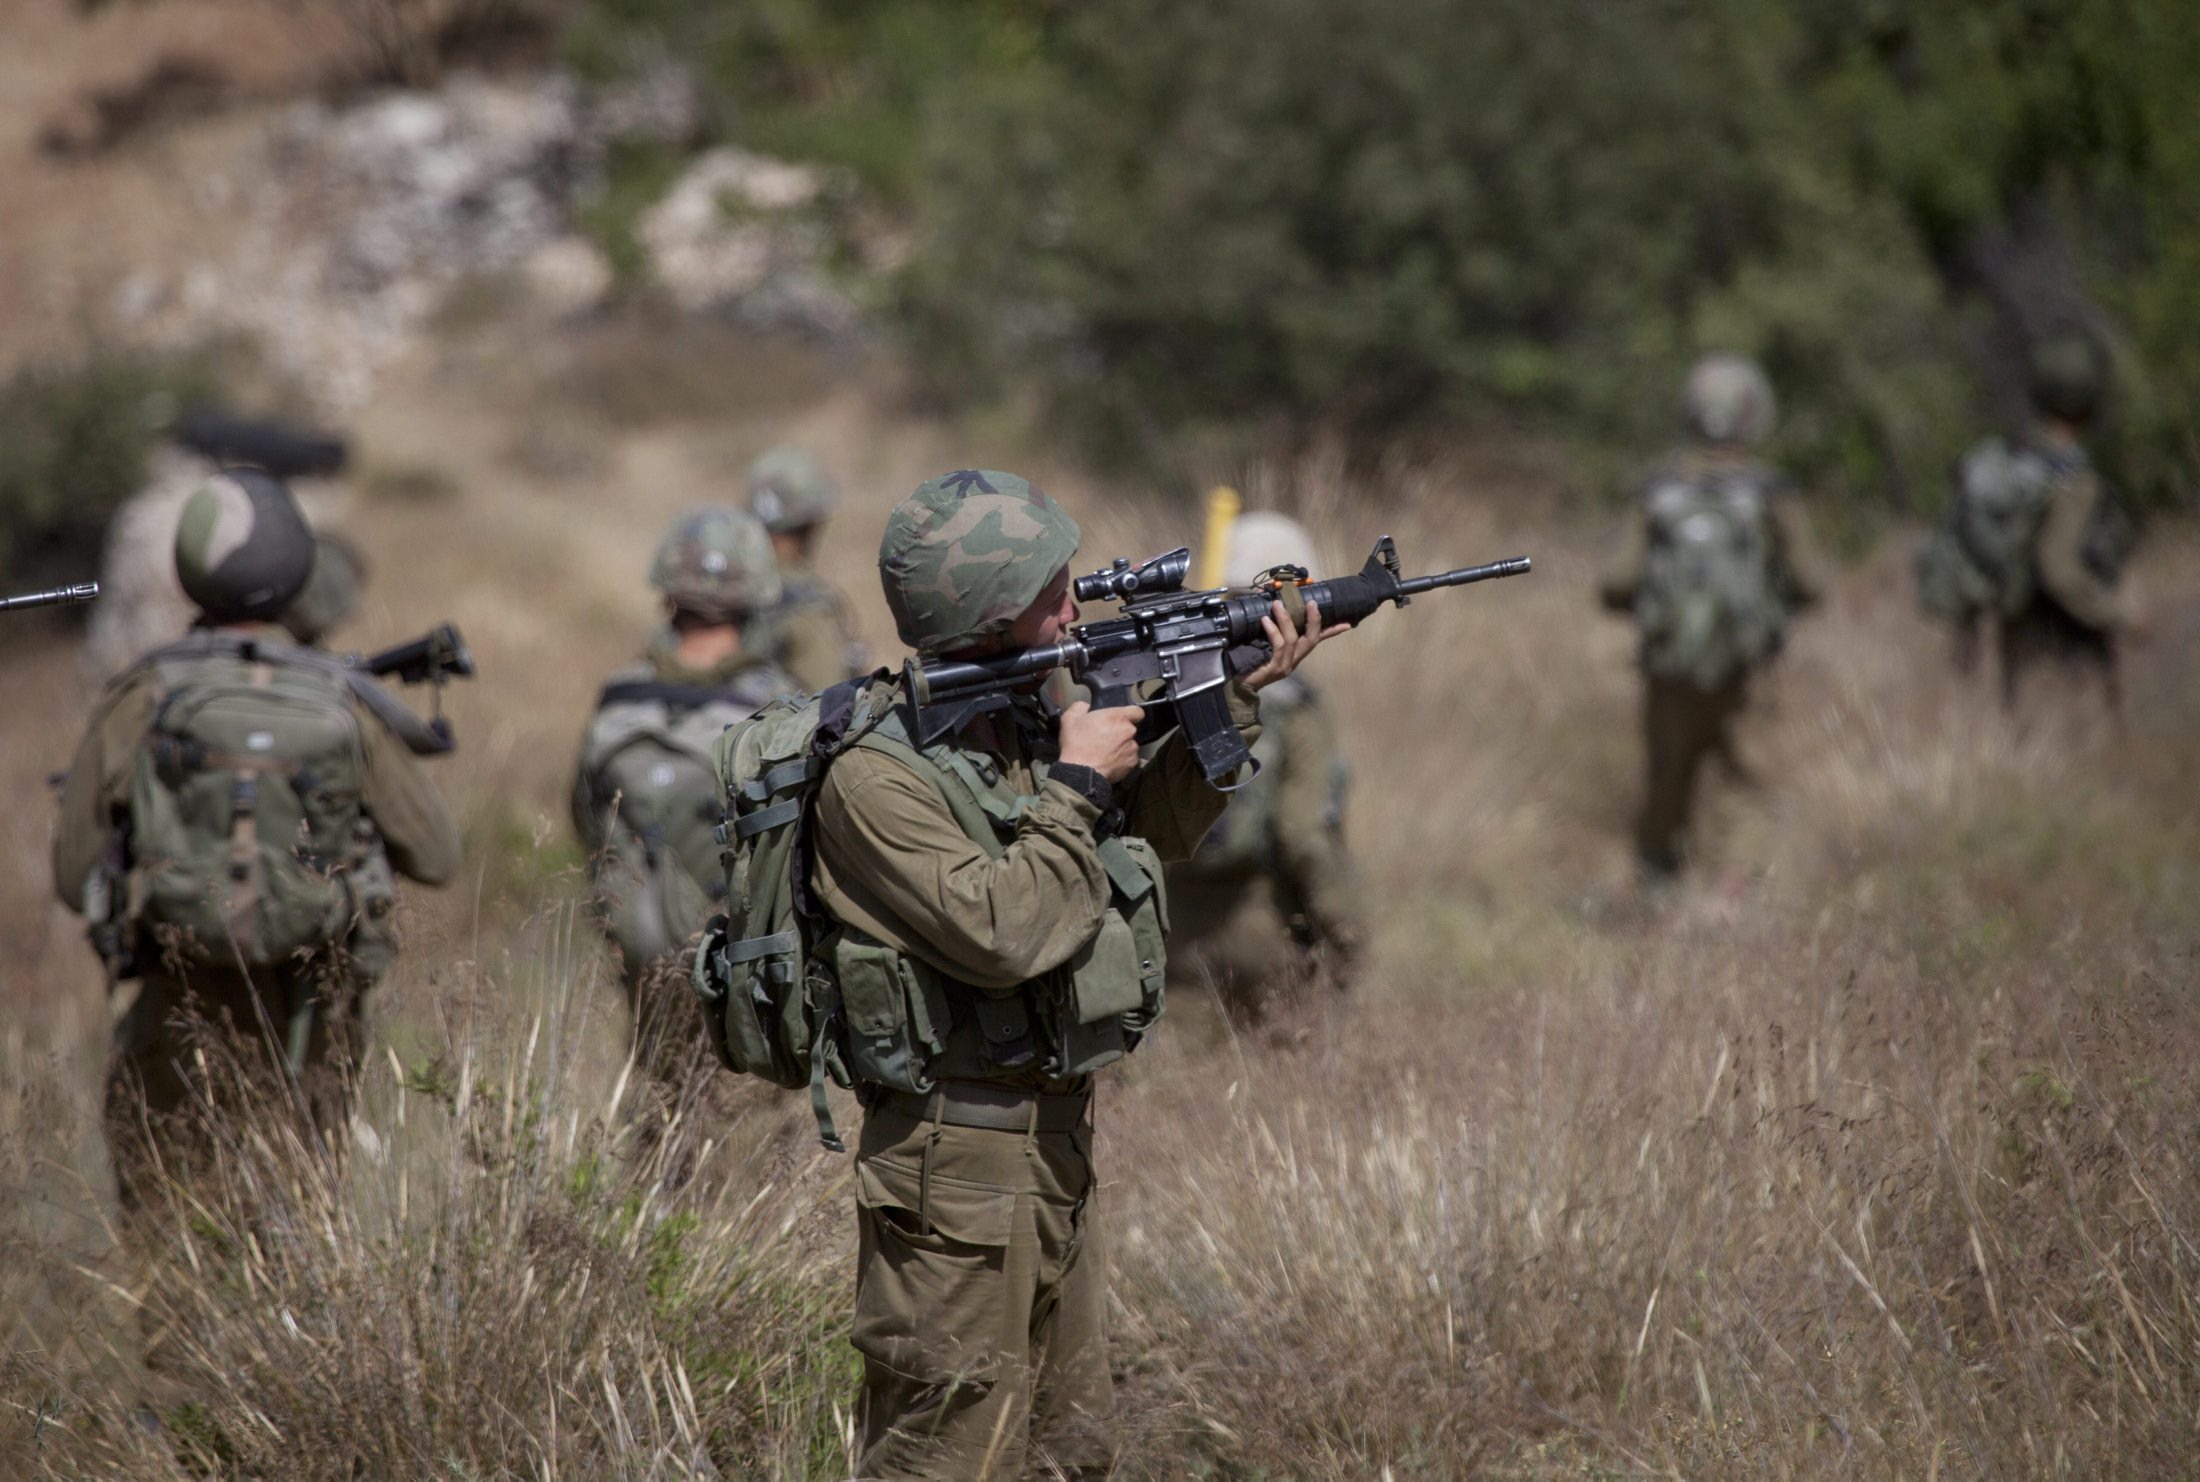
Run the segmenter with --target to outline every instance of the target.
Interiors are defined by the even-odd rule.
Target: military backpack
[[[1279,866],[1277,809],[1288,717],[1305,706],[1320,704],[1317,695],[1302,677],[1293,674],[1261,692],[1262,732],[1251,751],[1259,771],[1229,794],[1227,808],[1189,861],[1175,868],[1203,877],[1225,879],[1274,872]],[[1333,832],[1343,829],[1349,773],[1340,755],[1331,759],[1327,806],[1322,823]]]
[[[1715,689],[1775,652],[1784,634],[1788,611],[1773,550],[1767,477],[1757,470],[1672,470],[1655,479],[1642,495],[1650,540],[1635,604],[1644,667],[1655,676],[1684,680],[1705,691]]]
[[[130,916],[153,935],[162,955],[208,964],[265,968],[345,938],[369,904],[353,875],[368,828],[362,817],[365,746],[350,682],[321,666],[283,662],[286,646],[207,633],[163,650],[144,661],[156,675],[152,719],[131,771],[128,829]]]
[[[826,1082],[922,1094],[946,1077],[985,1077],[1007,1067],[1060,1076],[1087,1073],[1126,1055],[1162,1011],[1166,903],[1159,862],[1143,839],[1107,836],[1098,850],[1112,888],[1099,933],[1058,970],[1009,994],[985,993],[832,919],[810,898],[811,806],[830,764],[855,746],[891,755],[934,784],[964,834],[997,859],[1014,837],[1023,803],[990,765],[950,745],[913,746],[892,684],[853,679],[815,696],[783,697],[725,733],[715,750],[725,801],[726,914],[712,921],[694,958],[693,983],[723,1063],[790,1089],[808,1085],[824,1145],[842,1150],[827,1103]],[[976,1035],[954,1034],[975,1023]]]
[[[2053,451],[1998,437],[1977,444],[1958,461],[1948,514],[1918,551],[1916,570],[1921,601],[1929,613],[1962,622],[1979,613],[2011,618],[2024,610],[2038,593],[2038,540],[2060,481],[2086,471],[2083,453]],[[2082,554],[2087,566],[2102,582],[2114,582],[2130,550],[2132,525],[2121,504],[2105,495],[2097,502]]]
[[[721,734],[794,685],[771,668],[746,670],[723,687],[664,682],[644,670],[615,677],[605,686],[583,743],[575,801],[576,823],[591,853],[590,871],[598,912],[632,972],[679,948],[701,927],[725,889],[716,831],[723,807],[711,753]]]

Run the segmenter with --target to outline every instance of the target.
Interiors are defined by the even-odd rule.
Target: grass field
[[[1105,1089],[1099,1110],[1125,1477],[2168,1475],[2200,1455],[2200,1201],[2194,950],[2200,883],[2200,547],[2189,529],[2159,529],[2138,566],[2161,629],[2133,664],[2121,731],[2041,706],[2019,724],[1950,673],[1938,636],[1913,614],[1899,540],[1854,564],[1764,685],[1744,739],[1755,782],[1714,788],[1697,876],[1661,911],[1634,902],[1624,841],[1638,767],[1627,629],[1598,615],[1589,590],[1599,534],[1515,475],[1413,466],[1364,481],[1318,458],[1247,478],[1249,500],[1306,513],[1336,568],[1391,530],[1414,570],[1527,551],[1536,574],[1387,611],[1315,661],[1357,769],[1349,827],[1378,905],[1375,958],[1359,990],[1236,1037],[1195,996]],[[0,1468],[21,1476],[831,1476],[849,1466],[851,1207],[847,1161],[816,1150],[802,1101],[708,1075],[667,1101],[626,1070],[620,1002],[578,913],[562,792],[592,685],[640,639],[650,608],[639,578],[654,531],[775,435],[811,441],[857,490],[826,551],[880,654],[892,637],[865,568],[883,506],[929,472],[977,460],[1032,467],[1085,523],[1091,563],[1192,537],[1197,517],[903,417],[875,387],[614,330],[516,362],[494,339],[451,344],[394,378],[359,431],[370,458],[343,518],[378,561],[362,646],[454,615],[475,641],[484,676],[452,701],[465,748],[440,774],[468,830],[463,883],[408,902],[409,955],[388,987],[361,1094],[377,1151],[331,1168],[268,1116],[236,1121],[211,1175],[176,1184],[126,1245],[114,1242],[92,1116],[105,1007],[71,919],[45,904],[43,803],[11,814],[0,870],[8,1024],[0,1034],[1,1309]],[[65,760],[91,692],[52,637],[0,651],[13,709],[4,778],[20,800]],[[641,413],[606,384],[678,393]]]

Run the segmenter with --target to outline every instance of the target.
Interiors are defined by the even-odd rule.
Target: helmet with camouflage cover
[[[1252,511],[1238,517],[1230,526],[1225,552],[1224,582],[1233,587],[1249,586],[1258,575],[1278,566],[1291,565],[1312,571],[1317,560],[1311,535],[1294,519],[1272,511]]]
[[[1683,403],[1688,425],[1699,436],[1711,442],[1756,443],[1771,435],[1776,416],[1776,398],[1768,377],[1754,361],[1738,355],[1720,354],[1698,359],[1687,378]]]
[[[2027,368],[2028,388],[2032,403],[2042,413],[2070,422],[2084,421],[2094,414],[2106,390],[2110,367],[2105,348],[2097,337],[2080,329],[2063,328],[2042,336],[2029,346]]]
[[[662,538],[650,568],[650,582],[679,609],[712,621],[729,621],[772,606],[782,596],[782,583],[768,535],[760,522],[748,512],[725,506],[704,506],[685,513]]]
[[[289,490],[278,480],[260,470],[233,468],[216,472],[192,494],[183,507],[174,544],[176,571],[186,595],[215,623],[274,619],[288,606],[308,582],[314,559],[313,537]]]
[[[879,563],[885,595],[902,642],[929,657],[969,647],[1004,633],[1068,563],[1082,539],[1077,525],[1055,501],[1023,478],[1001,471],[964,469],[925,482],[891,512],[881,541]]]
[[[751,462],[745,479],[749,508],[771,533],[786,533],[806,529],[822,522],[839,502],[841,491],[811,455],[792,447],[775,447]]]
[[[307,583],[281,615],[280,622],[301,644],[318,644],[353,616],[359,605],[368,570],[363,555],[353,543],[341,535],[323,533],[316,536],[312,568]]]

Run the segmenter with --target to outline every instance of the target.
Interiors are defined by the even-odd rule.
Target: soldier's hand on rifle
[[[1306,627],[1302,632],[1293,622],[1283,603],[1277,600],[1262,625],[1272,652],[1268,660],[1242,677],[1241,681],[1249,689],[1257,691],[1289,675],[1319,644],[1351,630],[1352,624],[1324,627],[1318,603],[1306,603]]]
[[[1085,701],[1077,701],[1066,708],[1059,719],[1059,763],[1090,768],[1112,784],[1126,779],[1141,761],[1136,731],[1145,713],[1141,706],[1126,706],[1095,710]]]

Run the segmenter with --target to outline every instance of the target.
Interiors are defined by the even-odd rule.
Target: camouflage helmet
[[[889,514],[878,560],[885,596],[902,642],[925,657],[955,651],[1004,633],[1067,564],[1081,542],[1079,527],[1055,501],[1021,477],[1000,471],[964,469],[925,482]]]
[[[344,536],[324,532],[316,536],[311,572],[305,585],[280,616],[280,622],[301,644],[316,645],[349,620],[358,609],[367,575],[367,564],[361,551]]]
[[[811,455],[792,447],[775,447],[750,463],[745,480],[749,509],[773,534],[802,530],[822,522],[840,500],[840,490]]]
[[[1317,560],[1311,536],[1298,521],[1274,511],[1253,511],[1242,515],[1231,523],[1225,549],[1224,582],[1233,587],[1249,586],[1261,573],[1278,566],[1291,565],[1313,570]]]
[[[2087,420],[2097,409],[2107,387],[2110,368],[2106,350],[2098,338],[2080,329],[2062,329],[2041,337],[2029,346],[2027,369],[2028,390],[2035,408],[2047,415],[2071,422]]]
[[[255,469],[230,468],[216,472],[189,497],[181,512],[174,545],[176,571],[186,595],[215,623],[275,619],[307,584],[314,560],[313,536],[288,489],[276,478]]]
[[[682,515],[661,539],[650,569],[649,581],[679,609],[713,621],[730,621],[778,602],[784,586],[763,524],[747,512],[727,506],[703,506]]]
[[[1771,435],[1777,411],[1775,393],[1765,373],[1754,361],[1742,356],[1722,354],[1698,359],[1688,377],[1684,393],[1684,410],[1689,427],[1700,437],[1713,442],[1756,443]]]

